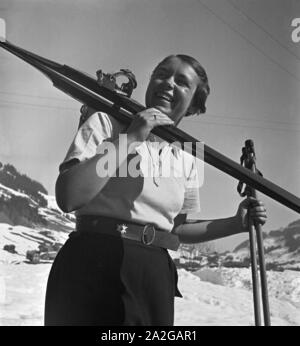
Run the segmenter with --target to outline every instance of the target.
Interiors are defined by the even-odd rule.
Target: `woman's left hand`
[[[249,231],[249,221],[251,220],[255,226],[256,223],[257,224],[264,225],[266,221],[267,217],[267,214],[265,206],[262,201],[256,199],[252,197],[248,197],[240,203],[236,216],[237,221],[240,232],[245,232]]]

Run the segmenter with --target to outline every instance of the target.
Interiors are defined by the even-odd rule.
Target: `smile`
[[[156,97],[167,101],[171,103],[171,102],[175,101],[174,100],[173,96],[167,93],[163,92],[159,92],[155,93],[155,95]]]

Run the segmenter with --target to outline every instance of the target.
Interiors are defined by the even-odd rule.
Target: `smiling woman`
[[[152,104],[152,107],[156,107],[166,114],[172,113],[172,118],[177,125],[183,116],[195,114],[206,113],[205,103],[210,91],[207,76],[205,71],[198,61],[191,57],[186,55],[170,55],[163,60],[154,70],[146,93],[146,105]],[[185,100],[182,104],[180,102],[183,96]],[[181,109],[178,108],[180,103]],[[179,114],[184,114],[182,115],[178,117]]]
[[[48,280],[45,311],[45,324],[51,325],[174,325],[174,296],[182,296],[177,288],[177,273],[176,268],[167,250],[177,250],[180,242],[201,242],[245,231],[249,208],[251,217],[258,223],[264,223],[266,216],[264,205],[255,200],[242,202],[235,216],[218,220],[197,220],[192,223],[187,221],[187,214],[199,212],[200,208],[198,177],[195,158],[181,149],[175,148],[150,133],[157,126],[177,126],[184,117],[191,114],[199,114],[205,112],[205,102],[209,92],[207,76],[201,65],[193,58],[183,55],[167,56],[154,70],[146,92],[146,109],[138,113],[127,128],[109,115],[91,110],[92,114],[80,127],[60,168],[60,173],[56,185],[56,198],[59,206],[64,212],[76,211],[76,228],[55,259]],[[99,174],[99,160],[110,161],[111,152],[103,150],[108,142],[114,146],[113,155],[118,158],[113,170],[107,175]],[[120,171],[128,171],[128,163],[133,156],[139,160],[137,166],[141,173],[150,161],[152,174],[120,175]],[[174,173],[183,162],[185,174],[172,174],[165,177],[163,166],[170,162]],[[127,155],[121,155],[125,148]]]

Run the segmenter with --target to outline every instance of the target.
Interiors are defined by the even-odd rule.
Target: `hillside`
[[[189,245],[182,245],[177,253],[172,254],[175,262],[178,267],[191,271],[196,271],[202,268],[218,268],[222,267],[231,268],[248,268],[250,265],[250,260],[249,239],[238,245],[232,252],[218,253],[208,246],[207,249],[203,244]],[[296,220],[285,227],[275,230],[263,234],[263,240],[265,251],[265,260],[267,270],[282,271],[286,269],[300,271],[300,220]]]
[[[67,238],[68,234],[75,228],[75,218],[73,214],[64,214],[58,207],[53,196],[49,196],[46,189],[38,182],[21,173],[12,165],[8,164],[4,165],[0,163],[0,249],[1,253],[0,260],[5,261],[17,261],[24,260],[28,250],[37,250],[40,252],[52,252],[51,259],[53,259],[55,255]]]
[[[267,234],[263,234],[266,262],[270,267],[272,263],[273,268],[284,269],[300,270],[300,220],[296,220],[285,227],[278,230],[271,231]],[[234,260],[243,261],[247,258],[249,258],[249,241],[247,240],[235,248],[232,255]]]
[[[65,214],[57,207],[54,196],[49,196],[47,190],[38,182],[19,172],[13,165],[9,164],[3,165],[0,161],[0,223],[7,223],[13,226],[18,225],[35,228],[38,227],[44,227],[52,230],[53,229],[66,231],[70,231],[70,226],[73,226],[74,217],[70,214]]]

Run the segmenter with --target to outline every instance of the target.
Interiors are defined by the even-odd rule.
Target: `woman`
[[[153,71],[146,93],[146,103],[147,109],[137,114],[127,129],[109,115],[102,113],[93,113],[79,129],[63,163],[56,184],[56,198],[61,209],[66,212],[76,210],[76,229],[56,257],[48,281],[45,311],[45,325],[172,325],[174,317],[174,295],[180,296],[177,286],[177,271],[167,249],[178,249],[179,242],[193,243],[211,240],[247,231],[248,215],[256,222],[262,224],[266,222],[266,211],[264,205],[255,199],[246,199],[239,206],[236,215],[225,219],[187,221],[187,214],[200,211],[197,170],[192,156],[151,135],[151,130],[157,126],[177,125],[184,116],[205,113],[205,102],[210,90],[205,70],[195,59],[184,55],[166,57]],[[162,174],[166,164],[171,170],[171,175]],[[178,174],[183,162],[185,174]],[[131,174],[137,171],[142,174]]]

